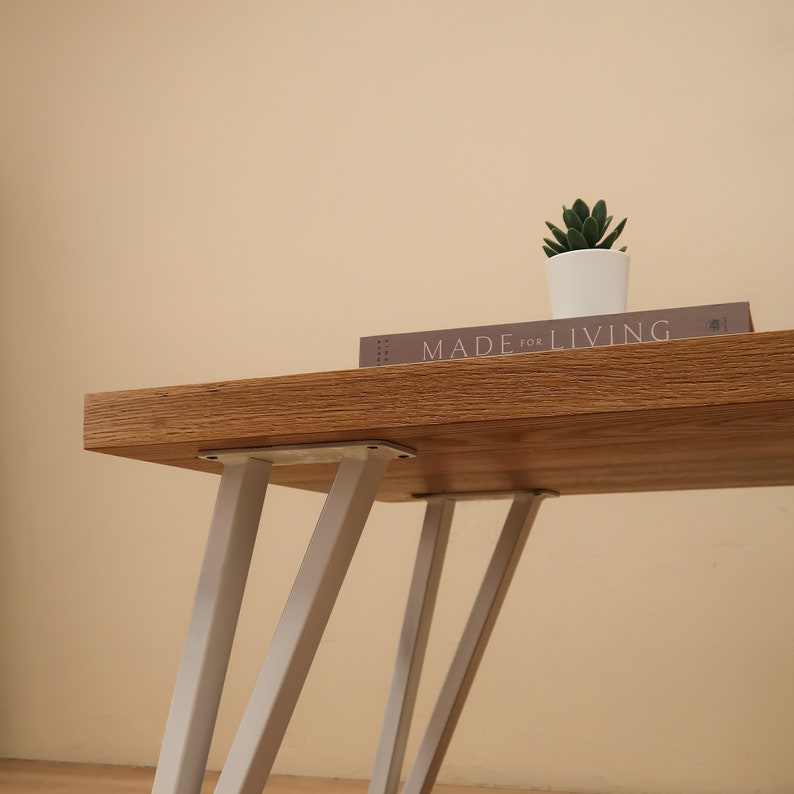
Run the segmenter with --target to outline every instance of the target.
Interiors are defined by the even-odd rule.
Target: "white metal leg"
[[[201,787],[256,535],[271,466],[269,462],[249,459],[226,466],[222,475],[182,657],[178,673],[153,788],[153,794],[198,794]]]
[[[269,649],[216,788],[216,794],[261,794],[266,782],[309,669],[388,463],[398,453],[387,447],[375,447],[362,459],[348,456],[343,458]]]
[[[434,784],[440,767],[476,673],[541,501],[547,493],[526,493],[515,497],[485,575],[427,728],[401,794],[429,794]]]
[[[408,598],[387,705],[369,788],[369,794],[396,794],[399,781],[437,594],[455,505],[453,500],[437,496],[428,502]]]
[[[382,442],[349,443],[206,453],[201,456],[225,463],[154,783],[153,794],[199,794],[201,786],[271,466],[342,459],[215,791],[219,794],[261,794],[266,782],[384,474],[391,458],[412,456],[410,450]],[[432,788],[541,501],[549,493],[529,492],[516,495],[402,794],[428,794]],[[464,495],[429,498],[369,794],[396,794],[455,503]],[[486,494],[468,498],[492,498]]]

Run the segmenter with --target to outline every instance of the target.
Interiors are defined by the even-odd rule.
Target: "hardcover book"
[[[365,367],[499,355],[625,344],[749,332],[754,330],[748,302],[737,302],[701,306],[685,307],[572,318],[361,337],[359,367]]]

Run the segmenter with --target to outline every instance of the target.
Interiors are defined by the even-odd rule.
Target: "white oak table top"
[[[400,502],[431,493],[546,489],[566,494],[625,492],[794,484],[794,331],[777,331],[379,367],[91,394],[85,396],[84,445],[87,450],[204,471],[220,472],[220,464],[197,458],[200,451],[313,443],[379,439],[416,449],[416,458],[392,461],[377,498]],[[270,482],[317,491],[329,490],[335,464],[276,466]]]

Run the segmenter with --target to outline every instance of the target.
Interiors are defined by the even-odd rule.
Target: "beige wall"
[[[605,197],[616,214],[630,216],[625,236],[634,260],[629,307],[638,309],[749,299],[759,331],[794,327],[791,227],[794,214],[794,5],[790,2],[609,2],[583,5],[521,0],[418,2],[137,2],[4,0],[0,6],[0,344],[2,429],[0,467],[0,756],[150,764],[156,761],[217,479],[82,452],[82,394],[89,391],[354,367],[359,335],[548,317],[539,238],[562,202]],[[794,733],[794,488],[561,499],[545,505],[443,769],[442,780],[604,792],[781,792],[794,790],[791,738]],[[364,777],[369,774],[422,508],[378,505],[375,509],[278,761],[280,773]],[[317,496],[271,489],[210,763],[221,765],[321,501]],[[492,504],[460,507],[417,715],[424,722],[504,509]]]

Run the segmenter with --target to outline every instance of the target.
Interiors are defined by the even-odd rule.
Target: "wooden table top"
[[[199,451],[295,444],[378,439],[416,449],[416,458],[392,461],[377,498],[400,502],[421,494],[546,489],[566,494],[625,492],[794,484],[794,331],[778,331],[424,363],[91,394],[85,396],[84,445],[87,450],[204,471],[220,472],[220,464],[198,459]],[[273,483],[317,491],[329,490],[335,464],[276,466],[270,479]]]

